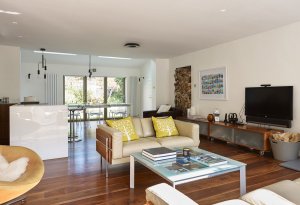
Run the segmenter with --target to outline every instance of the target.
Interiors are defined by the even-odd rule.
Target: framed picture
[[[204,70],[199,71],[199,98],[201,99],[214,100],[227,100],[227,71],[226,67],[221,67],[217,68]]]

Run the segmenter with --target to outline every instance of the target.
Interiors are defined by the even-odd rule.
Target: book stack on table
[[[142,151],[142,155],[154,161],[157,161],[171,159],[175,159],[176,157],[176,151],[170,149],[165,147],[160,147],[156,148],[145,149]]]

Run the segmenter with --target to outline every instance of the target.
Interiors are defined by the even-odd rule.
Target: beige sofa
[[[242,196],[238,199],[229,200],[215,204],[216,205],[300,205],[300,178],[293,181],[289,180],[284,180],[270,185],[250,192]],[[153,186],[146,189],[146,197],[147,203],[145,204],[158,205],[196,205],[198,204],[182,193],[165,183],[161,183]]]
[[[137,134],[140,138],[137,140],[125,142],[122,141],[122,133],[117,130],[106,125],[98,125],[98,128],[96,130],[96,149],[105,160],[110,164],[118,164],[122,163],[129,162],[130,154],[140,152],[144,149],[159,147],[163,146],[166,147],[177,147],[194,146],[198,147],[200,142],[199,137],[199,125],[193,123],[176,120],[174,120],[177,129],[180,135],[175,136],[160,138],[156,138],[151,118],[132,118],[134,127]]]

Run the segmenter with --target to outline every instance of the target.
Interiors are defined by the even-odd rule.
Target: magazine
[[[212,154],[198,153],[198,154],[191,156],[191,158],[205,165],[210,167],[212,166],[216,166],[228,163],[227,160],[221,158],[217,156],[215,156]]]
[[[177,163],[172,163],[171,165],[165,166],[168,170],[176,172],[176,173],[181,172],[185,172],[189,171],[196,170],[206,167],[205,165],[199,163],[192,160],[184,159],[178,159],[177,157],[176,162]]]

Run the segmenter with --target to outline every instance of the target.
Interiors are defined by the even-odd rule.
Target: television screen
[[[245,89],[245,115],[248,116],[268,118],[288,120],[293,120],[293,86],[281,86],[279,87],[250,87]]]

